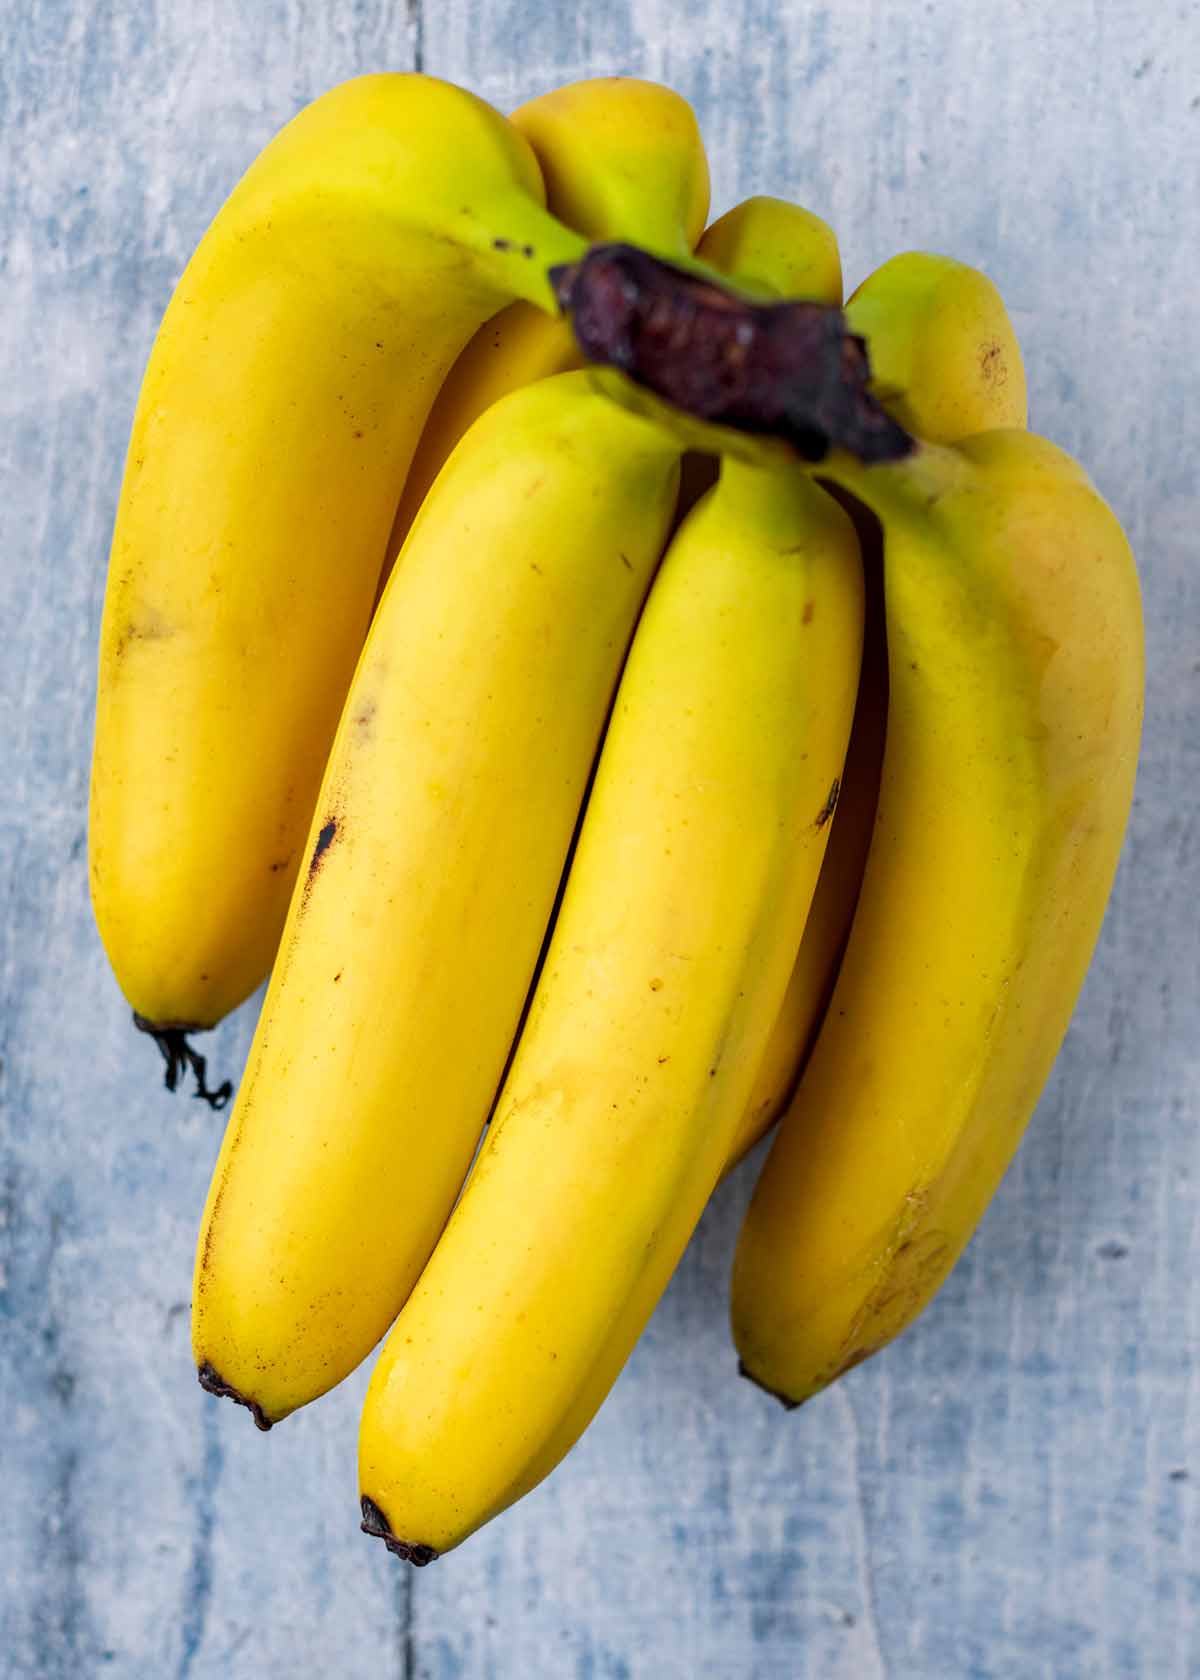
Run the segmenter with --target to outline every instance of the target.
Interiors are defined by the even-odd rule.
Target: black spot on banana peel
[[[549,269],[553,292],[584,356],[593,363],[613,368],[687,416],[747,434],[782,439],[805,461],[820,462],[832,448],[843,448],[867,463],[902,458],[914,449],[914,439],[884,410],[871,390],[867,342],[849,330],[841,309],[805,300],[766,303],[749,299],[712,279],[662,261],[632,245],[610,244],[593,246],[579,262]]]
[[[362,1532],[372,1537],[382,1539],[390,1553],[418,1567],[424,1567],[438,1557],[436,1549],[425,1544],[402,1541],[394,1535],[382,1511],[372,1499],[365,1495],[360,1500],[362,1517],[360,1527]]]
[[[504,253],[516,251],[526,258],[531,259],[535,256],[535,250],[533,246],[527,243],[518,244],[504,237],[495,237],[491,243],[494,250]]]
[[[338,830],[337,818],[331,818],[324,825],[319,832],[308,870],[308,883],[310,884],[319,871],[324,855],[336,837]]]
[[[257,1402],[246,1397],[222,1379],[210,1362],[206,1361],[198,1367],[197,1375],[200,1385],[207,1392],[219,1398],[227,1398],[250,1410],[256,1427],[264,1433],[272,1429],[272,1421]]]
[[[301,897],[301,908],[306,908],[322,868],[326,854],[339,835],[341,818],[335,815],[328,818],[318,832],[304,880]],[[357,721],[364,734],[370,735],[373,720],[369,717],[364,720],[361,714]]]
[[[824,826],[834,815],[840,794],[840,778],[835,778],[825,802],[815,821],[815,825],[818,829]]]
[[[180,1074],[186,1070],[191,1072],[196,1082],[194,1096],[206,1102],[214,1112],[224,1109],[232,1094],[232,1081],[226,1080],[215,1089],[208,1087],[206,1080],[207,1059],[189,1044],[187,1035],[207,1029],[196,1023],[172,1022],[154,1023],[134,1010],[133,1019],[136,1028],[154,1040],[164,1060],[164,1085],[172,1093],[177,1089]]]

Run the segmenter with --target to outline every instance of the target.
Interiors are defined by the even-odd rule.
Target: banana
[[[750,1097],[731,1146],[727,1170],[731,1170],[767,1132],[786,1107],[827,1006],[851,925],[868,851],[877,802],[887,714],[887,656],[883,620],[881,561],[873,535],[863,520],[858,527],[865,586],[864,634],[860,683],[847,754],[831,816],[830,836],[796,961]]]
[[[550,212],[592,241],[627,240],[668,256],[689,256],[703,229],[709,201],[709,173],[702,140],[691,106],[670,88],[636,78],[601,77],[570,84],[525,103],[508,119],[530,145],[542,170]],[[387,547],[389,558],[396,555],[439,470],[473,421],[501,396],[526,384],[581,365],[580,353],[566,324],[532,304],[518,300],[481,327],[459,357],[438,394],[413,459]]]
[[[954,443],[977,432],[1027,425],[1026,377],[1016,336],[996,285],[979,270],[945,256],[920,251],[900,253],[876,269],[851,296],[845,308],[848,323],[870,346],[873,390],[891,414],[913,434],[931,443]]]
[[[890,414],[918,436],[932,442],[953,442],[977,432],[1027,424],[1026,382],[1019,344],[999,291],[987,276],[968,265],[934,253],[908,251],[890,259],[861,282],[845,308],[850,326],[870,343],[873,388]],[[828,850],[787,997],[731,1154],[732,1167],[780,1116],[797,1082],[829,1000],[854,913],[870,843],[882,766],[888,685],[882,594],[882,549],[879,522],[859,503],[847,506],[857,525],[867,581],[867,606],[861,690]],[[833,301],[826,292],[798,293]]]
[[[135,416],[113,539],[101,637],[89,831],[91,895],[103,945],[138,1019],[174,1057],[182,1030],[210,1027],[252,992],[270,967],[301,858],[322,769],[368,623],[397,493],[438,386],[478,326],[515,297],[554,312],[546,265],[578,257],[586,242],[545,211],[540,170],[526,140],[494,109],[463,90],[424,75],[368,75],[335,88],[302,111],[259,155],[207,231],[174,293],[151,353]]]
[[[879,808],[850,939],[817,1044],[758,1181],[738,1243],[732,1279],[732,1328],[744,1373],[791,1404],[800,1403],[898,1335],[926,1307],[970,1237],[1014,1152],[1064,1036],[1102,920],[1131,803],[1142,715],[1143,637],[1137,569],[1119,524],[1080,468],[1049,442],[1017,429],[983,432],[954,447],[923,445],[905,460],[866,468],[837,453],[821,470],[875,513],[883,524],[890,695]]]
[[[758,194],[739,203],[707,227],[697,247],[697,257],[741,288],[767,297],[807,298],[830,304],[842,303],[843,281],[839,248],[833,230],[817,215],[786,200]]]
[[[658,84],[631,77],[609,76],[573,83],[533,99],[517,109],[509,120],[528,142],[540,163],[552,212],[565,223],[594,238],[628,238],[669,255],[686,258],[703,230],[709,206],[710,182],[703,144],[693,110],[681,96]]]
[[[363,1527],[416,1564],[456,1544],[550,1471],[598,1407],[664,1288],[721,1170],[785,990],[827,839],[829,797],[841,773],[857,685],[862,623],[861,571],[853,526],[839,507],[797,471],[769,474],[727,461],[717,486],[691,513],[666,554],[630,650],[542,972],[490,1130],[456,1209],[386,1343],[367,1392],[359,1440]]]
[[[213,1175],[196,1254],[192,1345],[203,1385],[248,1405],[263,1428],[331,1388],[371,1350],[407,1296],[453,1205],[503,1073],[547,925],[621,663],[670,522],[678,478],[678,447],[665,433],[609,404],[582,373],[568,373],[510,395],[485,413],[452,455],[424,506],[380,604],[338,728],[308,839],[306,874],[295,892],[247,1068]]]

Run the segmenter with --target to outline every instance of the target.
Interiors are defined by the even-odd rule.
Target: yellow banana
[[[1133,559],[1117,521],[1080,469],[1055,446],[1017,429],[982,433],[953,448],[924,445],[904,461],[865,467],[834,454],[822,470],[883,522],[890,694],[879,807],[858,905],[835,991],[811,1058],[764,1167],[742,1229],[732,1277],[732,1327],[745,1374],[791,1403],[801,1402],[896,1336],[928,1303],[967,1242],[1012,1156],[1063,1038],[1099,930],[1131,802],[1142,710],[1143,654],[1139,590]]]
[[[541,176],[527,141],[497,112],[465,91],[419,74],[367,76],[339,86],[303,110],[262,152],[214,220],[177,286],[150,356],[135,418],[115,528],[102,631],[89,834],[91,890],[99,930],[120,984],[139,1018],[173,1053],[180,1029],[210,1027],[258,985],[273,959],[329,744],[369,619],[398,489],[438,386],[472,332],[515,296],[554,311],[546,265],[579,256],[585,242],[544,210]]]
[[[768,475],[732,461],[677,534],[652,589],[625,668],[543,969],[489,1133],[454,1213],[387,1341],[368,1390],[359,1442],[364,1528],[417,1564],[452,1546],[548,1473],[595,1411],[654,1307],[718,1178],[786,986],[828,835],[827,805],[844,760],[858,676],[863,597],[856,537],[843,510],[796,471]]]
[[[870,344],[872,386],[890,413],[918,436],[932,442],[949,442],[997,427],[1024,427],[1027,419],[1026,384],[1019,345],[999,291],[985,275],[968,265],[932,253],[908,252],[888,260],[859,286],[845,309],[848,321]],[[824,864],[788,993],[732,1152],[731,1165],[741,1158],[779,1117],[797,1081],[829,999],[852,920],[868,852],[882,765],[887,694],[887,656],[883,617],[880,529],[877,520],[860,505],[849,509],[858,526],[868,586],[862,681],[845,773]]]
[[[703,228],[709,201],[709,169],[695,116],[687,102],[667,87],[637,78],[600,77],[571,84],[529,101],[512,114],[510,121],[529,143],[542,169],[550,212],[593,241],[627,240],[668,256],[689,255]],[[518,300],[481,327],[459,357],[438,394],[413,459],[389,540],[388,555],[394,558],[440,468],[475,418],[502,396],[532,381],[580,366],[581,358],[567,324],[532,304]]]
[[[892,415],[913,434],[931,443],[953,443],[980,431],[1027,425],[1026,377],[1016,336],[996,286],[983,272],[950,258],[925,251],[898,254],[875,270],[852,295],[845,308],[850,327],[868,341],[874,391]]]
[[[870,533],[860,522],[858,532],[864,570],[865,611],[861,677],[845,764],[831,818],[830,836],[795,965],[748,1102],[731,1146],[728,1168],[735,1166],[772,1126],[786,1107],[827,1005],[852,922],[870,842],[877,801],[887,713],[887,656],[883,620],[881,563]]]
[[[710,185],[703,144],[693,111],[682,97],[662,85],[631,77],[608,76],[570,84],[537,97],[517,109],[509,120],[530,144],[542,168],[548,202],[560,220],[594,238],[628,238],[670,255],[686,256],[701,235],[709,207]],[[604,168],[596,167],[596,153],[603,154]]]
[[[807,298],[840,305],[844,291],[839,247],[832,229],[816,215],[786,200],[760,195],[743,200],[706,229],[697,247],[696,256],[746,289],[770,297]]]
[[[482,416],[455,451],[425,503],[377,611],[331,753],[307,844],[307,873],[296,889],[242,1086],[215,1169],[197,1247],[192,1342],[203,1385],[249,1405],[262,1428],[329,1389],[369,1352],[407,1296],[452,1207],[501,1078],[531,980],[625,651],[669,525],[678,478],[678,447],[665,433],[609,404],[582,373],[564,374],[509,395]]]

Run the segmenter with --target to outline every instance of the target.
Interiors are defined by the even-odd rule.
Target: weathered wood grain
[[[306,0],[13,3],[0,6],[0,624],[0,1509],[0,1674],[237,1679],[309,1672],[433,1679],[541,1676],[645,1680],[1092,1680],[1200,1675],[1199,1159],[1200,1075],[1200,690],[1197,453],[1200,39],[1194,6],[1062,0],[1055,6],[691,0],[580,8],[543,0],[457,0],[317,6]],[[666,79],[694,100],[710,147],[716,210],[753,190],[795,195],[835,223],[851,285],[893,250],[921,244],[982,264],[1005,290],[1027,352],[1035,425],[1082,458],[1125,522],[1143,567],[1150,654],[1149,708],[1135,819],[1101,946],[1066,1047],[1021,1153],[966,1257],[927,1316],[903,1341],[792,1417],[736,1379],[724,1316],[730,1251],[756,1162],[723,1187],[630,1366],[588,1436],[549,1482],[456,1554],[416,1576],[356,1534],[353,1453],[364,1374],[266,1438],[194,1385],[185,1325],[194,1231],[219,1135],[206,1110],[160,1091],[152,1050],[136,1038],[98,947],[87,902],[83,838],[93,670],[106,551],[131,409],[154,328],[185,259],[234,179],[281,120],[343,75],[418,62],[507,106],[572,76],[626,70]],[[253,1025],[251,1006],[213,1037],[214,1060],[236,1071]]]

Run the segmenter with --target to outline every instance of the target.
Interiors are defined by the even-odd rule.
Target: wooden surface
[[[1197,969],[1200,951],[1200,585],[1198,581],[1200,24],[1195,5],[1089,0],[994,5],[621,0],[586,8],[551,0],[233,1],[5,0],[0,6],[0,760],[0,1156],[0,1674],[197,1680],[293,1675],[700,1680],[1093,1680],[1200,1675],[1200,1480]],[[548,1483],[452,1556],[418,1575],[357,1534],[354,1455],[362,1375],[267,1437],[195,1385],[186,1332],[193,1241],[220,1126],[200,1105],[160,1090],[153,1048],[136,1038],[95,936],[85,889],[85,803],[98,620],[113,510],[132,407],[153,331],[182,265],[229,187],[269,135],[304,102],[344,76],[419,63],[508,106],[567,78],[614,69],[668,80],[694,102],[709,143],[717,211],[751,190],[791,194],[834,222],[850,285],[895,249],[925,245],[984,266],[1005,291],[1027,354],[1034,425],[1083,459],[1125,523],[1143,568],[1149,633],[1150,701],[1135,817],[1102,943],[1066,1046],[1024,1146],[970,1250],[930,1312],[901,1342],[792,1417],[737,1378],[726,1326],[727,1266],[756,1159],[721,1190],[631,1365],[587,1437]],[[214,1065],[236,1071],[253,1025],[249,1006],[212,1039]]]

